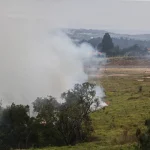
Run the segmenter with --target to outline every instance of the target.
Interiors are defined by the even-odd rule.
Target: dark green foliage
[[[102,42],[98,44],[97,49],[102,52],[105,53],[106,53],[107,56],[111,57],[115,56],[124,55],[123,51],[118,47],[120,46],[114,46],[112,39],[109,34],[110,33],[105,33],[104,38],[103,36]]]
[[[56,99],[51,96],[44,98],[37,98],[33,103],[33,108],[36,116],[30,118],[30,111],[29,106],[19,105],[15,105],[14,103],[6,108],[2,109],[0,104],[0,149],[8,149],[12,148],[17,149],[21,149],[32,147],[58,146],[67,145],[73,145],[77,143],[89,140],[93,131],[91,119],[89,115],[91,111],[91,105],[98,102],[96,97],[95,99],[95,85],[88,83],[76,84],[73,89],[66,92],[62,94],[62,98],[65,102],[63,104],[59,104]]]
[[[122,51],[120,50],[119,46],[115,46],[114,48],[110,49],[109,53],[108,51],[108,56],[112,56],[111,57],[122,55]]]
[[[1,142],[3,146],[15,148],[16,147],[24,147],[28,146],[26,144],[28,140],[28,136],[30,133],[29,126],[29,122],[30,118],[28,115],[29,110],[29,106],[17,105],[16,105],[13,103],[12,105],[4,109],[2,112],[0,126],[0,136]]]
[[[104,37],[102,38],[104,39],[98,38],[92,39],[88,41],[87,42],[91,44],[94,48],[97,48],[97,50],[102,52],[106,54],[108,57],[121,56],[144,56],[148,54],[148,50],[147,50],[146,46],[141,45],[140,47],[140,43],[137,41],[138,44],[134,43],[136,44],[129,45],[131,44],[128,45],[128,42],[130,41],[125,41],[127,42],[126,46],[122,47],[121,48],[120,43],[116,43],[115,41],[119,39],[113,39],[112,41],[112,39],[109,34],[110,33],[105,33]],[[114,45],[115,42],[115,46]]]
[[[137,128],[136,135],[138,139],[139,144],[139,148],[142,150],[149,150],[150,148],[150,120],[146,120],[145,123],[145,124],[147,127],[147,131],[145,133],[141,133],[141,131],[142,130],[138,129]]]
[[[70,144],[72,144],[71,145],[81,141],[86,141],[90,135],[93,130],[92,126],[91,125],[91,120],[89,116],[89,114],[91,111],[91,106],[94,102],[95,104],[97,100],[95,97],[95,93],[96,95],[94,88],[95,87],[93,84],[85,83],[81,84],[83,85],[77,84],[75,85],[74,89],[62,94],[62,98],[66,101],[65,102],[60,109],[60,111],[58,114],[59,121],[57,122],[58,128],[61,134],[62,138],[67,145]]]
[[[144,56],[148,54],[148,52],[146,48],[143,48],[136,44],[132,46],[127,48],[123,49],[124,55],[129,56]]]
[[[143,90],[142,86],[139,86],[138,92],[142,92],[142,88]]]
[[[2,102],[0,100],[0,121],[1,121],[2,109]]]
[[[41,147],[51,145],[55,145],[59,146],[64,144],[61,138],[57,128],[56,124],[58,120],[57,116],[58,110],[59,105],[60,105],[56,100],[56,99],[51,96],[50,96],[46,98],[37,98],[33,103],[34,112],[38,113],[37,114],[36,119],[36,127],[37,139],[38,147]]]
[[[107,54],[111,51],[110,50],[114,48],[114,45],[110,36],[109,33],[105,33],[104,37],[103,37],[102,41],[98,46],[99,51],[101,47],[101,51]]]
[[[106,52],[109,51],[109,50],[114,48],[114,45],[110,36],[109,33],[105,33],[105,34],[102,40],[102,46],[101,44],[102,48],[102,51]]]

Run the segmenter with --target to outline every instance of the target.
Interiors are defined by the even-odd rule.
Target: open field
[[[113,57],[108,59],[108,62],[106,66],[107,68],[107,66],[110,67],[110,66],[113,67],[113,66],[121,68],[124,67],[139,67],[143,68],[150,67],[150,56],[146,56],[148,57]]]
[[[126,68],[118,68],[112,67],[114,68],[108,67],[107,68],[103,68],[97,73],[96,74],[92,73],[89,75],[89,77],[94,78],[101,78],[111,76],[119,76],[117,77],[126,76],[134,76],[138,77],[136,76],[141,76],[142,74],[143,78],[148,78],[148,76],[150,73],[150,68],[137,68],[139,67],[129,68],[130,67]]]
[[[109,106],[97,111],[92,113],[91,115],[93,122],[94,129],[93,138],[90,142],[86,143],[79,144],[75,146],[61,147],[52,147],[42,149],[44,150],[135,150],[137,145],[137,140],[135,134],[137,128],[141,128],[143,132],[146,129],[144,125],[146,119],[150,119],[150,109],[149,111],[150,105],[150,69],[148,68],[135,67],[133,68],[127,67],[129,68],[111,68],[107,67],[102,77],[100,78],[94,78],[90,80],[94,81],[98,84],[102,85],[105,90],[106,96],[106,100],[109,104]],[[140,93],[139,89],[140,85],[142,87],[142,91]]]
[[[89,76],[93,78],[98,78],[110,76],[135,76],[139,75],[148,76],[146,75],[150,74],[150,58],[144,57],[140,58],[132,57],[116,57],[112,58],[109,58],[107,61],[106,65],[101,68],[98,70],[95,68],[93,72],[91,67],[90,69],[89,67]]]

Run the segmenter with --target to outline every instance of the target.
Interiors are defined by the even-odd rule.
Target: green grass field
[[[109,106],[105,108],[92,113],[91,115],[93,122],[94,129],[93,138],[91,142],[79,144],[75,146],[61,147],[50,147],[42,149],[44,150],[134,150],[137,144],[136,139],[135,133],[137,128],[141,128],[143,131],[146,129],[144,125],[146,119],[150,118],[150,79],[142,77],[149,77],[149,74],[142,74],[138,72],[133,74],[129,76],[105,76],[100,79],[93,79],[98,83],[96,84],[101,84],[104,88],[106,92],[106,101],[109,102]],[[139,86],[142,86],[142,92],[139,92]]]

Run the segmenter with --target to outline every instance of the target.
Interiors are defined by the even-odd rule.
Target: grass
[[[124,145],[120,146],[122,145],[118,146],[119,145],[113,146],[102,146],[95,144],[88,143],[86,144],[85,142],[85,144],[74,146],[58,147],[60,148],[56,147],[49,147],[41,149],[35,149],[38,150],[135,150],[135,146],[133,145]],[[33,150],[35,150],[34,148]]]
[[[135,75],[121,77],[113,76],[107,76],[100,79],[94,79],[97,83],[102,85],[106,92],[106,101],[109,102],[109,106],[105,108],[92,113],[91,115],[93,122],[94,130],[93,137],[93,141],[91,142],[79,144],[75,146],[59,147],[50,147],[42,149],[44,150],[135,150],[136,145],[136,136],[135,138],[136,129],[139,128],[145,130],[144,124],[146,119],[150,118],[150,79],[144,79],[143,82],[139,82],[138,80],[143,78],[146,75],[140,74]],[[143,91],[139,92],[139,87],[142,86],[142,90]]]

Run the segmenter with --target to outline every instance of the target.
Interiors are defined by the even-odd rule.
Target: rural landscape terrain
[[[146,123],[150,118],[150,113],[149,109],[150,105],[150,59],[149,54],[143,56],[143,49],[134,49],[131,45],[142,43],[141,47],[146,47],[150,45],[143,45],[150,42],[147,39],[146,41],[139,39],[133,39],[130,37],[127,41],[125,36],[125,39],[120,39],[125,42],[119,42],[119,44],[126,42],[126,48],[129,42],[131,47],[127,52],[131,52],[131,56],[123,54],[107,58],[107,63],[100,68],[96,73],[91,71],[89,74],[89,82],[95,83],[103,87],[106,95],[104,99],[108,106],[91,113],[92,123],[94,130],[92,134],[92,138],[87,142],[74,146],[60,147],[61,148],[53,147],[46,148],[43,150],[74,150],[78,149],[85,150],[134,150],[138,149],[147,150],[149,149],[148,139],[144,141],[144,145],[140,140],[139,136],[144,135],[146,132],[148,137],[149,135],[148,130],[150,125]],[[81,39],[81,41],[91,43],[95,48],[99,44],[95,42],[101,39],[98,38],[96,39],[88,37],[90,38],[85,40]],[[74,30],[73,40],[78,34]],[[138,55],[138,50],[142,53]],[[79,32],[81,38],[82,32]],[[86,30],[82,30],[85,32]]]
[[[76,146],[58,147],[50,147],[42,149],[44,150],[75,150],[79,149],[84,150],[134,150],[138,149],[138,145],[139,141],[136,135],[137,129],[140,129],[143,134],[148,131],[147,127],[144,122],[150,118],[150,110],[149,112],[150,104],[150,60],[145,58],[139,58],[122,57],[118,58],[109,58],[109,62],[106,67],[103,71],[103,75],[88,80],[92,82],[94,81],[98,84],[102,85],[105,90],[106,94],[105,101],[108,105],[108,106],[104,108],[90,114],[92,119],[92,123],[94,128],[93,137],[90,141],[82,144],[77,144]],[[143,150],[147,150],[146,148]]]
[[[149,109],[150,105],[150,60],[149,47],[146,45],[140,45],[136,39],[135,40],[138,44],[134,44],[131,46],[124,48],[119,45],[116,46],[112,38],[109,33],[105,33],[102,39],[96,44],[83,40],[73,43],[74,46],[78,48],[83,45],[87,44],[94,49],[92,56],[83,62],[84,70],[88,76],[88,80],[84,83],[75,85],[73,89],[67,91],[61,94],[61,98],[65,103],[60,103],[57,99],[52,96],[44,97],[38,97],[33,103],[32,101],[33,108],[29,105],[20,105],[13,103],[5,108],[3,106],[3,102],[0,104],[0,150],[18,149],[55,150],[137,150],[139,149],[144,150],[149,150],[150,146],[150,136],[149,132],[150,126],[150,113]],[[34,116],[31,112],[30,109],[33,109]],[[100,106],[102,101],[105,105]],[[98,93],[98,100],[96,97],[97,91]],[[99,87],[98,91],[95,87]]]
[[[150,20],[150,0],[47,0],[0,0],[0,150],[150,150]]]

